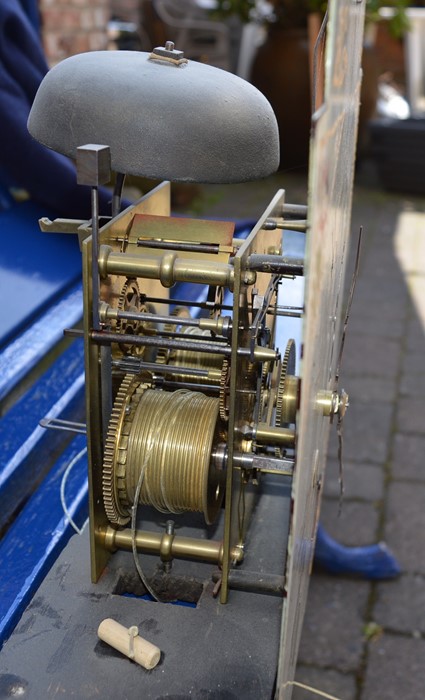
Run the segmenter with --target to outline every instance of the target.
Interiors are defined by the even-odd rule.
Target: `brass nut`
[[[328,417],[337,412],[338,408],[335,410],[336,400],[338,399],[338,395],[336,393],[329,390],[322,390],[318,392],[316,399],[316,404],[318,408],[324,416]]]
[[[107,245],[101,245],[99,249],[98,264],[99,274],[102,279],[104,279],[108,276],[108,272],[107,268],[109,255],[113,252],[112,247]]]

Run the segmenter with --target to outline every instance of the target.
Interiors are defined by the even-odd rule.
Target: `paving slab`
[[[421,374],[403,373],[400,380],[400,387],[399,389],[401,396],[407,396],[417,398],[423,398],[425,395],[425,374],[423,373]],[[423,356],[425,358],[425,350]]]
[[[341,579],[315,574],[311,581],[306,613],[299,654],[299,663],[323,667],[329,667],[343,672],[354,671],[359,667],[363,650],[364,638],[363,633],[364,621],[371,583],[362,581]]]
[[[425,434],[425,398],[421,398],[401,397],[397,403],[396,422],[397,430],[401,432],[412,433],[420,433]]]
[[[394,438],[392,462],[392,475],[394,479],[409,480],[416,480],[425,481],[425,436],[421,436],[401,434],[396,434]]]
[[[425,547],[425,484],[402,482],[393,482],[389,487],[386,515],[385,534],[385,540],[398,558],[404,573],[418,573],[425,574],[425,559],[424,555]]]
[[[415,352],[425,352],[425,329],[422,321],[414,311],[407,323],[406,334],[406,346],[408,350],[412,350]]]
[[[425,633],[425,577],[421,575],[404,575],[395,581],[378,584],[377,589],[377,601],[374,607],[374,620],[386,629],[410,634]]]
[[[398,339],[404,338],[405,330],[405,321],[404,317],[394,318],[389,315],[385,316],[376,315],[369,307],[369,313],[359,313],[357,306],[356,313],[350,313],[347,335],[347,342],[354,336],[372,335],[385,338]]]
[[[381,638],[370,643],[365,679],[361,700],[423,700],[425,684],[425,640],[401,637],[394,635],[384,634]]]
[[[352,313],[373,317],[378,319],[385,318],[391,321],[391,319],[405,319],[406,315],[407,303],[403,296],[403,299],[389,300],[385,298],[378,300],[373,300],[373,304],[367,293],[361,295],[356,288],[355,296],[352,305]],[[357,288],[361,289],[360,282]]]
[[[412,351],[408,351],[403,354],[402,367],[402,371],[406,374],[410,374],[424,376],[425,372],[425,359],[424,354],[421,349]]]
[[[354,463],[355,462],[344,461],[343,475],[344,487],[344,509],[350,499],[360,499],[368,501],[374,501],[382,499],[384,491],[384,473],[382,468],[378,465]],[[329,497],[338,498],[340,493],[339,476],[339,462],[333,458],[327,461],[324,491],[324,495]]]
[[[420,275],[416,274],[413,274],[406,276],[406,284],[409,292],[411,303],[411,308],[414,314],[415,313],[422,324],[425,328],[425,274]],[[424,273],[425,264],[423,266],[422,272]]]
[[[423,272],[424,267],[423,262],[425,259],[425,216],[423,212],[413,211],[404,211],[399,215],[395,234],[396,252],[397,259],[405,272]]]
[[[345,342],[343,361],[345,366],[356,368],[364,375],[371,375],[381,377],[393,377],[397,372],[399,367],[401,344],[401,340],[396,340],[375,335],[355,334],[350,333]]]
[[[408,300],[408,292],[403,274],[397,261],[392,251],[383,246],[382,242],[378,241],[376,245],[371,246],[365,257],[358,280],[358,290],[356,287],[356,295],[360,298],[368,296],[371,301],[376,301],[387,300],[396,302],[402,300],[406,303]]]
[[[344,454],[346,460],[367,463],[375,463],[382,464],[387,460],[389,452],[389,440],[392,428],[393,412],[393,405],[379,402],[371,403],[351,400],[350,407],[344,420]],[[332,457],[337,457],[338,444],[336,430],[331,430],[328,455]]]
[[[394,376],[383,377],[363,376],[362,368],[358,366],[354,367],[350,366],[343,370],[341,374],[339,385],[346,390],[352,403],[363,402],[367,403],[372,402],[387,402],[392,403],[395,401],[397,393],[397,382]],[[347,422],[349,415],[347,413]]]

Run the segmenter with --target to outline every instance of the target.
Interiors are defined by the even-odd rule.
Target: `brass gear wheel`
[[[225,476],[223,470],[212,464],[211,459],[213,445],[217,435],[218,399],[206,396],[202,393],[183,390],[169,392],[152,389],[149,379],[150,375],[146,373],[145,377],[130,375],[125,376],[117,395],[112,412],[107,435],[104,455],[102,484],[105,513],[111,523],[122,526],[129,522],[139,479],[143,469],[143,480],[138,502],[150,505],[160,512],[181,513],[187,511],[203,512],[206,522],[211,524],[219,512],[224,492]]]
[[[259,420],[262,421],[264,412],[269,398],[269,391],[266,385],[267,383],[267,378],[270,371],[270,362],[264,362],[262,368],[261,385],[259,401]]]
[[[176,317],[176,324],[169,323],[164,325],[164,332],[175,332],[178,325],[177,318],[190,318],[190,314],[188,310],[184,307],[178,306],[171,311],[170,316]],[[170,350],[167,348],[159,348],[157,352],[156,358],[156,362],[159,364],[164,365],[168,364],[170,357]]]
[[[219,414],[222,421],[227,422],[229,418],[228,397],[228,393],[230,376],[230,366],[227,358],[223,358],[220,380],[219,403]]]
[[[295,372],[296,352],[295,341],[291,338],[287,343],[284,355],[282,360],[278,391],[277,390],[275,424],[277,426],[281,426],[285,424],[295,422],[292,420],[294,413],[294,397],[293,395],[294,383],[290,380],[295,379],[298,386],[298,378],[294,377]]]
[[[128,278],[124,284],[119,295],[116,308],[120,311],[132,311],[142,313],[153,310],[140,302],[140,290],[136,279],[132,278]],[[132,335],[139,335],[143,333],[149,333],[151,329],[149,324],[139,320],[117,319],[114,326],[116,333]],[[141,357],[144,353],[146,349],[142,346],[129,344],[120,346],[120,352],[126,354],[131,354]]]
[[[118,298],[117,309],[120,311],[141,311],[143,308],[139,301],[140,297],[140,293],[137,280],[132,278],[128,278],[122,288]],[[122,319],[117,319],[115,323],[115,330],[119,333],[123,333],[133,334],[137,333],[140,325],[140,322],[132,320]]]
[[[120,508],[119,482],[125,479],[126,465],[126,424],[133,415],[137,402],[132,402],[133,397],[141,394],[150,385],[141,384],[141,380],[128,373],[124,378],[117,393],[111,415],[105,445],[102,478],[103,497],[105,512],[110,522],[123,526],[129,522],[130,516],[127,509]]]
[[[200,353],[194,350],[186,350],[178,349],[172,355],[171,360],[176,366],[208,370],[216,370],[221,371],[222,361],[222,356],[214,353]],[[182,333],[185,337],[195,335],[204,337],[209,340],[211,336],[210,331],[206,329],[202,330],[196,327],[187,326],[182,329]],[[193,341],[195,344],[203,341],[194,339]]]
[[[190,373],[190,369],[200,369],[208,372],[208,376],[204,377],[193,375],[193,379],[198,383],[207,385],[212,384],[216,385],[220,380],[222,373],[223,356],[215,353],[202,353],[192,350],[179,349],[170,353],[168,362],[178,367],[183,367],[189,372],[181,375],[177,374],[173,375],[174,381],[183,381],[187,380],[191,377]],[[195,335],[204,337],[210,339],[210,331],[206,329],[202,330],[196,327],[186,326],[181,330],[182,336],[186,337]],[[202,342],[194,338],[193,343]]]

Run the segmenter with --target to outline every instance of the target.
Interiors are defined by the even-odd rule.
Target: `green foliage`
[[[326,12],[327,0],[273,0],[275,21],[280,25],[289,28],[306,26],[307,16],[310,12]],[[406,10],[412,3],[407,0],[367,0],[366,13],[367,21],[374,22],[382,21],[379,13],[380,7],[389,7],[394,9],[394,16],[387,22],[392,35],[400,39],[409,28],[409,22],[407,17]],[[238,16],[243,23],[248,22],[252,17],[255,6],[255,0],[217,0],[217,7],[212,14],[215,18],[225,19],[233,15]]]
[[[409,29],[409,21],[405,10],[412,4],[409,0],[367,0],[367,8],[366,21],[377,22],[381,20],[379,13],[379,9],[382,7],[388,7],[394,10],[394,16],[388,20],[388,25],[390,33],[396,38],[401,38],[405,32]]]
[[[225,19],[233,15],[238,16],[244,24],[249,21],[251,13],[255,8],[255,0],[217,0],[217,7],[213,10],[211,15],[221,19]]]
[[[363,630],[363,634],[367,641],[375,641],[381,637],[383,633],[383,628],[374,621],[370,621],[364,625]]]

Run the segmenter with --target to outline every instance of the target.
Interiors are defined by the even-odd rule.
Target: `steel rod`
[[[122,194],[124,184],[126,175],[123,173],[117,172],[116,175],[115,187],[114,188],[112,200],[112,216],[113,218],[120,213]]]
[[[291,215],[299,217],[306,218],[308,209],[307,205],[293,204],[289,203],[285,203],[282,208],[284,214]]]
[[[287,220],[281,221],[267,220],[264,224],[262,228],[265,230],[274,230],[278,229],[287,230],[297,231],[302,233],[306,232],[307,228],[307,221],[303,220]]]
[[[202,330],[209,330],[218,335],[228,335],[231,329],[231,318],[226,316],[219,317],[218,319],[192,318],[188,318],[170,315],[160,315],[156,313],[125,311],[110,307],[105,308],[106,305],[101,305],[100,314],[102,322],[108,319],[122,319],[133,320],[157,324],[161,323],[179,326],[199,327]],[[168,331],[167,334],[174,332]],[[206,338],[202,337],[203,341]]]
[[[92,330],[89,335],[92,340],[100,345],[105,344],[115,343],[119,344],[152,347],[166,347],[171,349],[192,350],[196,352],[209,353],[227,356],[231,355],[232,351],[231,347],[209,342],[198,341],[194,343],[187,341],[163,338],[163,337],[141,336],[126,334],[118,334],[106,331],[100,331]],[[256,346],[254,350],[254,360],[259,361],[275,361],[279,359],[279,352],[271,348]],[[238,355],[246,357],[251,357],[251,352],[249,348],[238,348]],[[72,335],[73,331],[68,329],[67,334]]]
[[[99,308],[100,290],[100,284],[98,263],[99,243],[99,208],[98,189],[96,185],[91,188],[91,205],[92,227],[91,231],[92,235],[92,306],[93,328],[98,329],[100,328]]]
[[[134,358],[129,358],[125,360],[113,360],[113,366],[119,369],[123,368],[123,371],[127,371],[127,368],[131,369],[137,373],[143,370],[150,371],[160,374],[176,374],[183,375],[187,374],[202,378],[208,378],[209,374],[208,370],[200,370],[202,369],[180,367],[172,365],[163,365],[156,363],[150,363],[137,360]]]
[[[177,306],[184,306],[204,309],[209,310],[233,311],[233,307],[228,304],[217,304],[208,301],[200,302],[184,299],[178,299],[176,298],[168,299],[157,297],[152,297],[142,294],[141,297],[141,301],[162,304],[171,304]],[[276,311],[291,310],[303,312],[303,307],[284,306],[280,305],[276,307]],[[270,315],[285,315],[283,314],[275,314],[274,309],[267,312]],[[247,307],[250,311],[252,309],[252,305],[248,303]]]
[[[210,394],[218,395],[220,390],[220,386],[216,385],[206,384],[199,384],[182,381],[170,381],[166,380],[161,382],[157,385],[164,389],[171,390],[188,389],[192,391],[196,391],[203,392],[207,391],[209,395]]]
[[[151,313],[124,311],[119,310],[109,307],[105,314],[107,319],[124,319],[148,322],[151,323],[162,323],[186,326],[191,326],[195,327],[200,325],[200,320],[198,319],[177,317],[177,316],[160,315]]]
[[[219,244],[194,243],[176,242],[167,240],[167,241],[151,239],[145,239],[139,238],[137,241],[137,246],[139,247],[164,250],[164,249],[168,250],[189,252],[206,253],[219,254]]]
[[[82,434],[86,434],[87,431],[85,423],[82,423],[54,418],[47,417],[40,420],[39,423],[40,426],[46,429],[51,429]]]
[[[284,592],[284,577],[277,574],[271,574],[260,572],[233,569],[229,572],[228,581],[230,589],[261,593],[279,596],[283,596]],[[220,581],[222,574],[219,570],[211,575],[214,582]]]
[[[248,266],[250,270],[269,273],[273,274],[303,276],[304,274],[304,259],[292,258],[274,255],[269,255],[251,254],[248,259]]]
[[[294,459],[270,457],[265,455],[259,455],[247,453],[235,453],[233,456],[233,465],[240,468],[251,470],[256,469],[266,473],[277,473],[286,476],[292,476],[294,468]]]
[[[209,310],[232,310],[233,306],[229,305],[217,304],[215,302],[205,301],[200,302],[186,299],[169,298],[153,297],[142,294],[141,297],[141,301],[161,304],[170,304],[180,306],[194,307]]]
[[[231,347],[202,341],[193,342],[167,338],[163,337],[142,336],[127,334],[119,334],[106,331],[100,331],[92,330],[90,334],[91,339],[100,345],[113,343],[140,346],[176,349],[180,350],[191,350],[197,352],[218,354],[226,356],[231,355]]]

